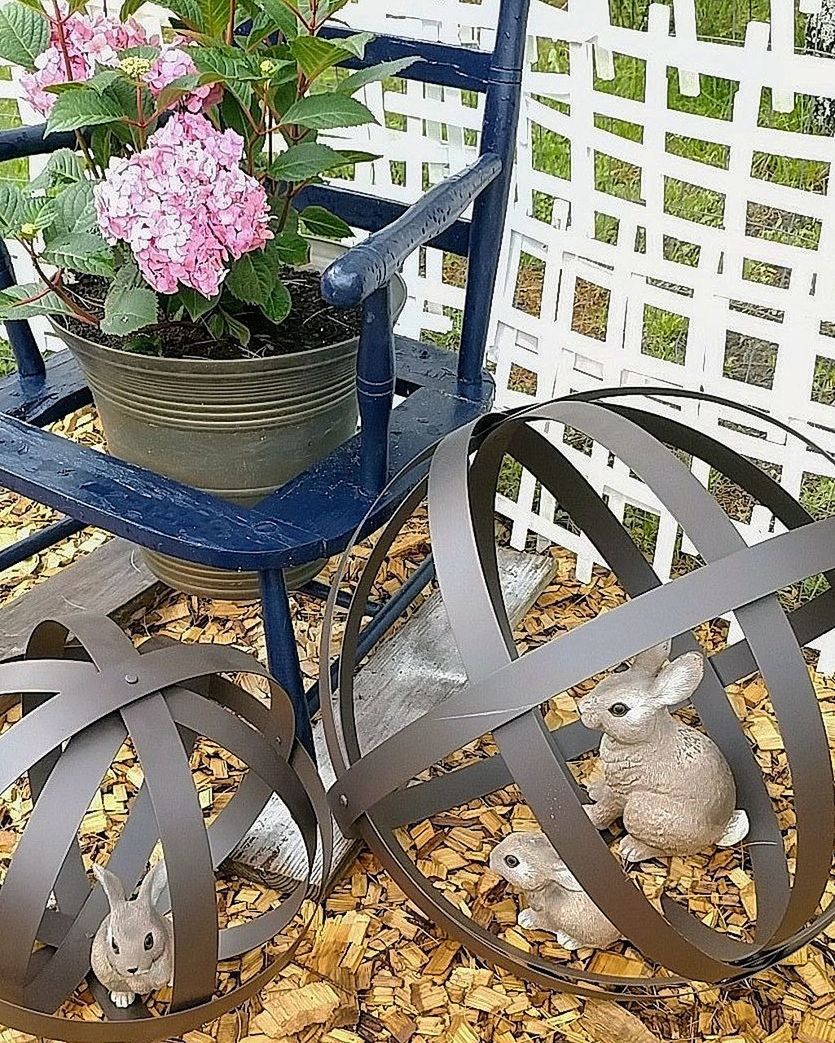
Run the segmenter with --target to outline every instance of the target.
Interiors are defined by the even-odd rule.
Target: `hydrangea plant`
[[[376,157],[334,148],[317,140],[319,132],[373,122],[372,112],[354,96],[366,83],[399,73],[412,59],[389,62],[349,74],[337,67],[348,58],[362,56],[371,34],[361,33],[325,40],[320,31],[348,0],[171,0],[174,29],[165,40],[147,34],[134,17],[141,0],[124,0],[119,19],[86,11],[84,0],[14,0],[0,9],[0,57],[26,68],[20,82],[31,105],[46,117],[47,133],[71,132],[77,146],[53,152],[43,172],[24,186],[0,182],[0,236],[20,242],[41,280],[0,292],[0,320],[46,314],[70,316],[109,335],[129,335],[157,323],[190,321],[205,326],[212,337],[249,338],[246,317],[258,312],[277,325],[289,314],[293,302],[280,274],[283,265],[304,265],[308,259],[308,235],[341,238],[351,231],[339,218],[317,205],[297,211],[292,203],[301,189],[328,174]],[[108,282],[102,313],[78,292],[79,275]]]

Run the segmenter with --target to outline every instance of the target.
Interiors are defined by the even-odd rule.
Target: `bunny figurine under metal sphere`
[[[168,881],[164,862],[157,862],[145,877],[135,899],[126,898],[122,883],[112,872],[94,863],[92,868],[108,899],[110,911],[99,927],[93,941],[90,964],[96,977],[110,992],[110,998],[116,1007],[124,1008],[133,1003],[137,994],[144,995],[169,984],[173,968],[173,927],[169,919],[160,913],[156,904]]]
[[[580,718],[587,727],[603,731],[600,754],[605,779],[587,788],[594,803],[585,806],[590,819],[599,828],[606,828],[621,815],[627,832],[620,845],[621,855],[629,862],[700,852],[713,846],[731,847],[746,836],[750,825],[745,811],[737,809],[734,777],[722,753],[706,734],[674,718],[669,711],[692,695],[704,675],[704,658],[700,652],[689,652],[669,662],[670,644],[666,643],[638,655],[627,670],[614,673],[578,702]]]
[[[501,841],[491,853],[489,865],[491,870],[505,879],[514,887],[524,892],[526,905],[518,915],[518,924],[524,928],[544,930],[555,934],[558,943],[568,951],[586,947],[605,948],[621,937],[619,932],[590,899],[559,856],[544,833],[514,832]]]

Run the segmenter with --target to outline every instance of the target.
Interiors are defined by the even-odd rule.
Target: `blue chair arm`
[[[71,132],[60,132],[46,136],[46,123],[32,126],[20,126],[0,131],[0,162],[32,156],[51,153],[61,148],[75,148],[77,141],[76,135]]]
[[[151,549],[201,564],[232,569],[266,569],[284,566],[289,552],[301,545],[318,543],[313,535],[280,519],[267,519],[204,492],[0,414],[0,485],[52,507],[85,525],[93,525]]]
[[[412,252],[439,235],[457,220],[470,204],[502,171],[502,160],[496,154],[486,153],[470,166],[435,186],[389,226],[374,233],[333,262],[322,275],[321,286],[323,299],[336,307],[356,307],[375,291],[386,285]]]

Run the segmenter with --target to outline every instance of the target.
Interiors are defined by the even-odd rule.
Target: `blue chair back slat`
[[[29,323],[25,319],[5,322],[7,337],[16,361],[18,373],[21,379],[45,377],[45,364],[34,337]],[[4,290],[15,284],[16,280],[10,255],[6,243],[0,240],[0,290]]]
[[[343,63],[346,68],[359,69],[402,58],[416,56],[420,59],[397,75],[403,78],[445,86],[482,92],[488,88],[490,69],[490,54],[486,52],[386,35],[378,35],[366,45],[363,59],[351,58]],[[333,40],[354,34],[354,30],[330,26],[324,29],[322,35]]]
[[[298,210],[310,205],[323,206],[335,213],[353,227],[375,232],[387,227],[408,209],[405,204],[345,188],[311,185],[306,187],[294,197],[294,205]],[[466,256],[469,248],[470,221],[459,220],[441,233],[428,245],[461,256]]]
[[[496,34],[497,43],[492,56],[480,147],[481,153],[494,153],[503,160],[502,172],[481,194],[474,204],[470,234],[468,275],[458,367],[459,385],[466,397],[478,399],[491,312],[512,177],[512,169],[521,96],[521,85],[529,4],[530,0],[502,0]]]
[[[44,137],[45,125],[18,127],[0,132],[0,162],[51,153],[61,148],[75,146],[76,139],[74,133],[60,133]],[[28,320],[16,320],[5,322],[6,334],[16,361],[18,374],[21,380],[42,381],[45,377],[45,364]],[[0,239],[0,291],[15,284],[16,278],[11,258],[6,244]]]

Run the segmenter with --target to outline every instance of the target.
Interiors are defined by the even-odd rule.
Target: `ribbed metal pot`
[[[305,351],[263,359],[212,361],[156,358],[107,347],[79,337],[56,325],[55,330],[78,360],[92,392],[111,454],[244,506],[250,506],[323,457],[357,431],[356,368],[357,338]],[[213,569],[142,550],[151,571],[175,590],[226,600],[255,600],[259,595],[257,574]],[[316,574],[325,562],[316,561],[287,571],[288,586],[298,587]],[[399,278],[393,284],[394,306],[398,313],[405,302],[406,288]]]

